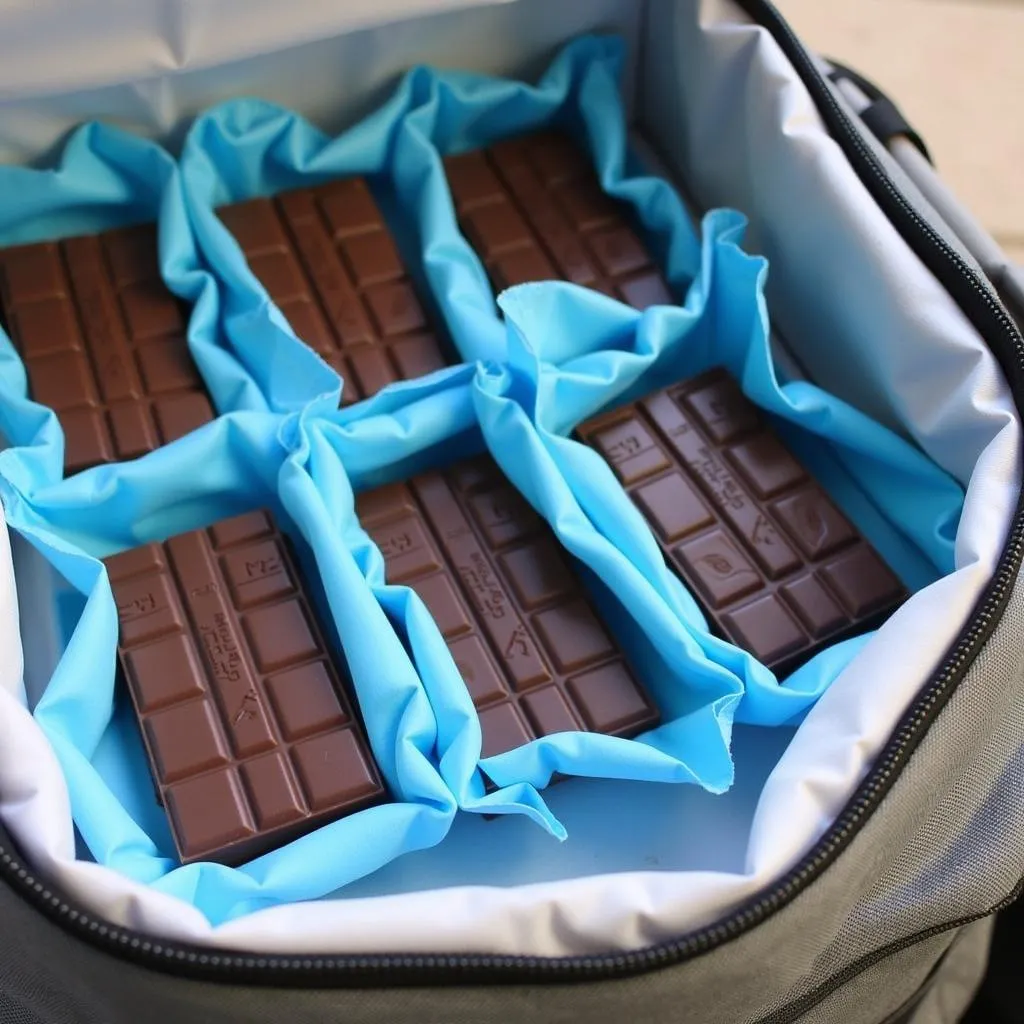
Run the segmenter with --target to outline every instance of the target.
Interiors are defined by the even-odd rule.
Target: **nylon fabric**
[[[88,99],[95,101],[104,88],[131,81],[136,89],[135,115],[143,118],[139,98],[153,95],[146,88],[156,78],[173,79],[176,72],[213,68],[275,52],[287,45],[369,30],[384,24],[391,33],[418,16],[452,10],[457,19],[461,8],[500,5],[510,0],[390,0],[385,4],[354,0],[333,8],[316,5],[297,7],[284,25],[277,8],[247,9],[248,17],[238,18],[239,7],[231,2],[214,3],[197,10],[184,0],[149,0],[113,7],[104,3],[79,4],[72,0],[45,0],[40,4],[10,3],[5,9],[5,31],[25,45],[9,49],[0,81],[0,89],[6,97],[31,97],[37,104],[40,93],[93,93]],[[25,134],[37,145],[45,120]],[[166,111],[153,119],[162,126],[173,121],[174,112]],[[47,60],[38,60],[37,45],[46,48]]]
[[[919,800],[901,806],[902,822],[892,824],[905,830],[907,844],[892,855],[876,854],[877,868],[870,884],[861,883],[862,896],[855,910],[820,953],[820,971],[826,975],[847,959],[846,945],[883,944],[999,904],[1024,874],[1024,801],[1018,784],[1024,752],[1021,743],[1024,715],[1000,698],[997,708],[979,706],[987,697],[961,688],[954,697],[927,742],[947,754],[936,761],[914,760],[904,772],[908,785],[915,787]],[[1003,678],[1020,680],[1023,666],[1020,653],[1007,643],[987,651],[986,665]],[[992,743],[984,743],[978,724],[993,714],[1005,716]],[[1003,621],[1009,638],[1022,623],[1016,608]]]
[[[962,929],[954,945],[941,964],[917,1011],[907,1024],[954,1024],[962,1019],[975,996],[986,971],[995,922],[993,918],[986,918]]]
[[[1024,621],[1023,589],[1019,581],[997,635],[989,642],[903,772],[896,787],[827,877],[796,902],[808,920],[814,916],[816,928],[804,938],[794,934],[795,950],[788,949],[775,964],[778,969],[792,957],[805,963],[805,975],[794,975],[790,989],[764,1001],[759,1013],[765,1016],[814,991],[816,987],[868,951],[879,950],[959,918],[989,913],[1014,890],[1024,872],[1024,796],[1019,785],[1021,737],[1024,724],[1019,697],[1024,675],[1024,658],[1015,639]],[[977,962],[971,974],[981,974]]]
[[[934,982],[933,973],[937,964],[950,956],[958,938],[958,932],[954,930],[925,940],[918,944],[897,952],[865,970],[830,994],[810,1011],[788,1019],[801,1024],[883,1024],[894,1009],[917,998],[922,988]],[[749,1024],[764,1021],[765,1016],[749,1017]]]
[[[48,1024],[39,1017],[17,1004],[9,997],[0,992],[0,1019],[6,1024]]]

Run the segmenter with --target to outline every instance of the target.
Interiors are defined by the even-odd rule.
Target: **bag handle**
[[[912,127],[896,104],[874,84],[852,69],[828,57],[831,70],[828,75],[833,84],[845,78],[857,86],[872,102],[857,115],[886,148],[895,136],[903,135],[917,148],[929,163],[934,163],[921,135]]]

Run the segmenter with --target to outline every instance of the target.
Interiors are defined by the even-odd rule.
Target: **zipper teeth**
[[[437,969],[472,974],[486,975],[489,979],[526,980],[530,975],[563,980],[619,976],[677,963],[703,953],[744,933],[796,896],[845,847],[855,828],[885,793],[921,731],[940,706],[983,640],[992,632],[1001,606],[1006,602],[1024,555],[1024,498],[1022,494],[1003,556],[981,605],[933,682],[910,708],[863,785],[812,853],[771,890],[725,920],[678,940],[623,954],[553,958],[513,956],[396,955],[295,957],[203,952],[171,942],[158,942],[105,922],[71,905],[32,875],[13,852],[0,843],[0,866],[8,880],[66,926],[94,942],[127,953],[156,966],[182,965],[200,973],[249,973],[252,984],[298,983],[311,974],[340,973],[353,979],[380,975],[411,974],[419,984],[439,981]],[[790,42],[789,58],[806,69],[805,84],[814,80],[818,103],[826,105],[877,181],[912,222],[946,256],[987,305],[1009,341],[1017,362],[1012,368],[1018,378],[1024,368],[1024,342],[1017,327],[962,257],[917,213],[888,178],[824,82],[797,37],[769,0],[738,0],[765,27],[768,20]]]

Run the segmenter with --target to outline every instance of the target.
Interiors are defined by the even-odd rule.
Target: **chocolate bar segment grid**
[[[630,226],[625,206],[606,194],[585,155],[567,136],[553,132],[542,132],[498,143],[490,148],[447,158],[444,165],[461,229],[485,265],[496,292],[520,283],[544,280],[563,280],[590,287],[640,309],[673,302],[668,287],[645,247]]]
[[[106,561],[120,620],[119,659],[141,724],[143,738],[182,863],[208,859],[234,865],[247,861],[320,825],[383,799],[384,791],[375,762],[343,688],[287,545],[267,512],[259,511],[110,557]]]
[[[587,422],[576,433],[603,456],[651,526],[668,562],[691,588],[718,633],[749,652],[778,673],[788,671],[834,641],[876,625],[905,599],[906,593],[897,578],[770,429],[726,372],[717,369]]]
[[[343,406],[374,395],[390,382],[418,378],[447,364],[391,235],[364,179],[356,178],[218,208],[218,215],[242,248],[251,269],[299,337],[321,355],[344,379]]]
[[[65,470],[68,474],[104,463],[134,458],[180,437],[213,418],[214,413],[186,342],[187,310],[164,285],[159,272],[156,226],[145,225],[62,241],[32,244],[0,251],[0,295],[5,326],[26,367],[31,397],[55,411],[65,434]]]
[[[480,715],[483,758],[511,750],[533,739],[564,731],[584,730],[631,737],[658,723],[658,711],[634,678],[624,658],[598,617],[551,531],[505,479],[492,459],[481,458],[359,496],[357,514],[385,557],[388,582],[409,585],[425,601],[446,641]]]

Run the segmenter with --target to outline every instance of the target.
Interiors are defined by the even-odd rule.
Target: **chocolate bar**
[[[207,859],[236,866],[336,818],[383,800],[385,795],[376,764],[340,680],[294,560],[268,511],[256,511],[105,559],[120,621],[119,661],[138,716],[158,793],[166,809],[181,864]]]
[[[65,472],[69,474],[104,463],[135,458],[180,437],[214,418],[210,400],[189,352],[186,337],[188,311],[164,285],[160,275],[155,225],[144,225],[79,238],[20,246],[0,251],[0,309],[5,326],[26,367],[31,398],[55,411],[65,434]]]
[[[237,241],[251,269],[298,336],[322,356],[343,378],[342,406],[373,396],[389,383],[421,377],[449,363],[419,299],[390,232],[364,178],[354,178],[219,207],[218,216]],[[460,224],[488,267],[496,290],[527,281],[563,279],[604,291],[640,309],[672,301],[667,286],[628,221],[624,206],[606,196],[584,155],[563,135],[543,133],[498,144],[488,150],[449,158],[445,164]]]
[[[521,283],[545,280],[564,280],[603,292],[641,310],[653,305],[673,302],[668,287],[645,247],[631,227],[627,207],[605,194],[588,159],[567,136],[554,132],[540,132],[498,143],[490,148],[446,158],[445,169],[461,230],[484,264],[496,292]]]
[[[299,337],[322,356],[344,379],[342,405],[372,396],[391,382],[416,378],[448,365],[386,224],[364,179],[355,178],[218,208],[218,215],[241,247],[251,269]]]
[[[629,738],[657,724],[659,712],[639,685],[549,528],[510,485],[490,458],[481,458],[359,495],[356,513],[384,556],[388,582],[408,585],[425,601],[446,641],[480,715],[483,758],[505,752],[536,738],[564,731],[584,730]]]
[[[578,428],[578,436],[602,455],[651,526],[668,562],[697,597],[715,631],[783,675],[829,644],[878,625],[908,596],[898,579],[779,439],[725,371],[714,370],[595,418]]]

